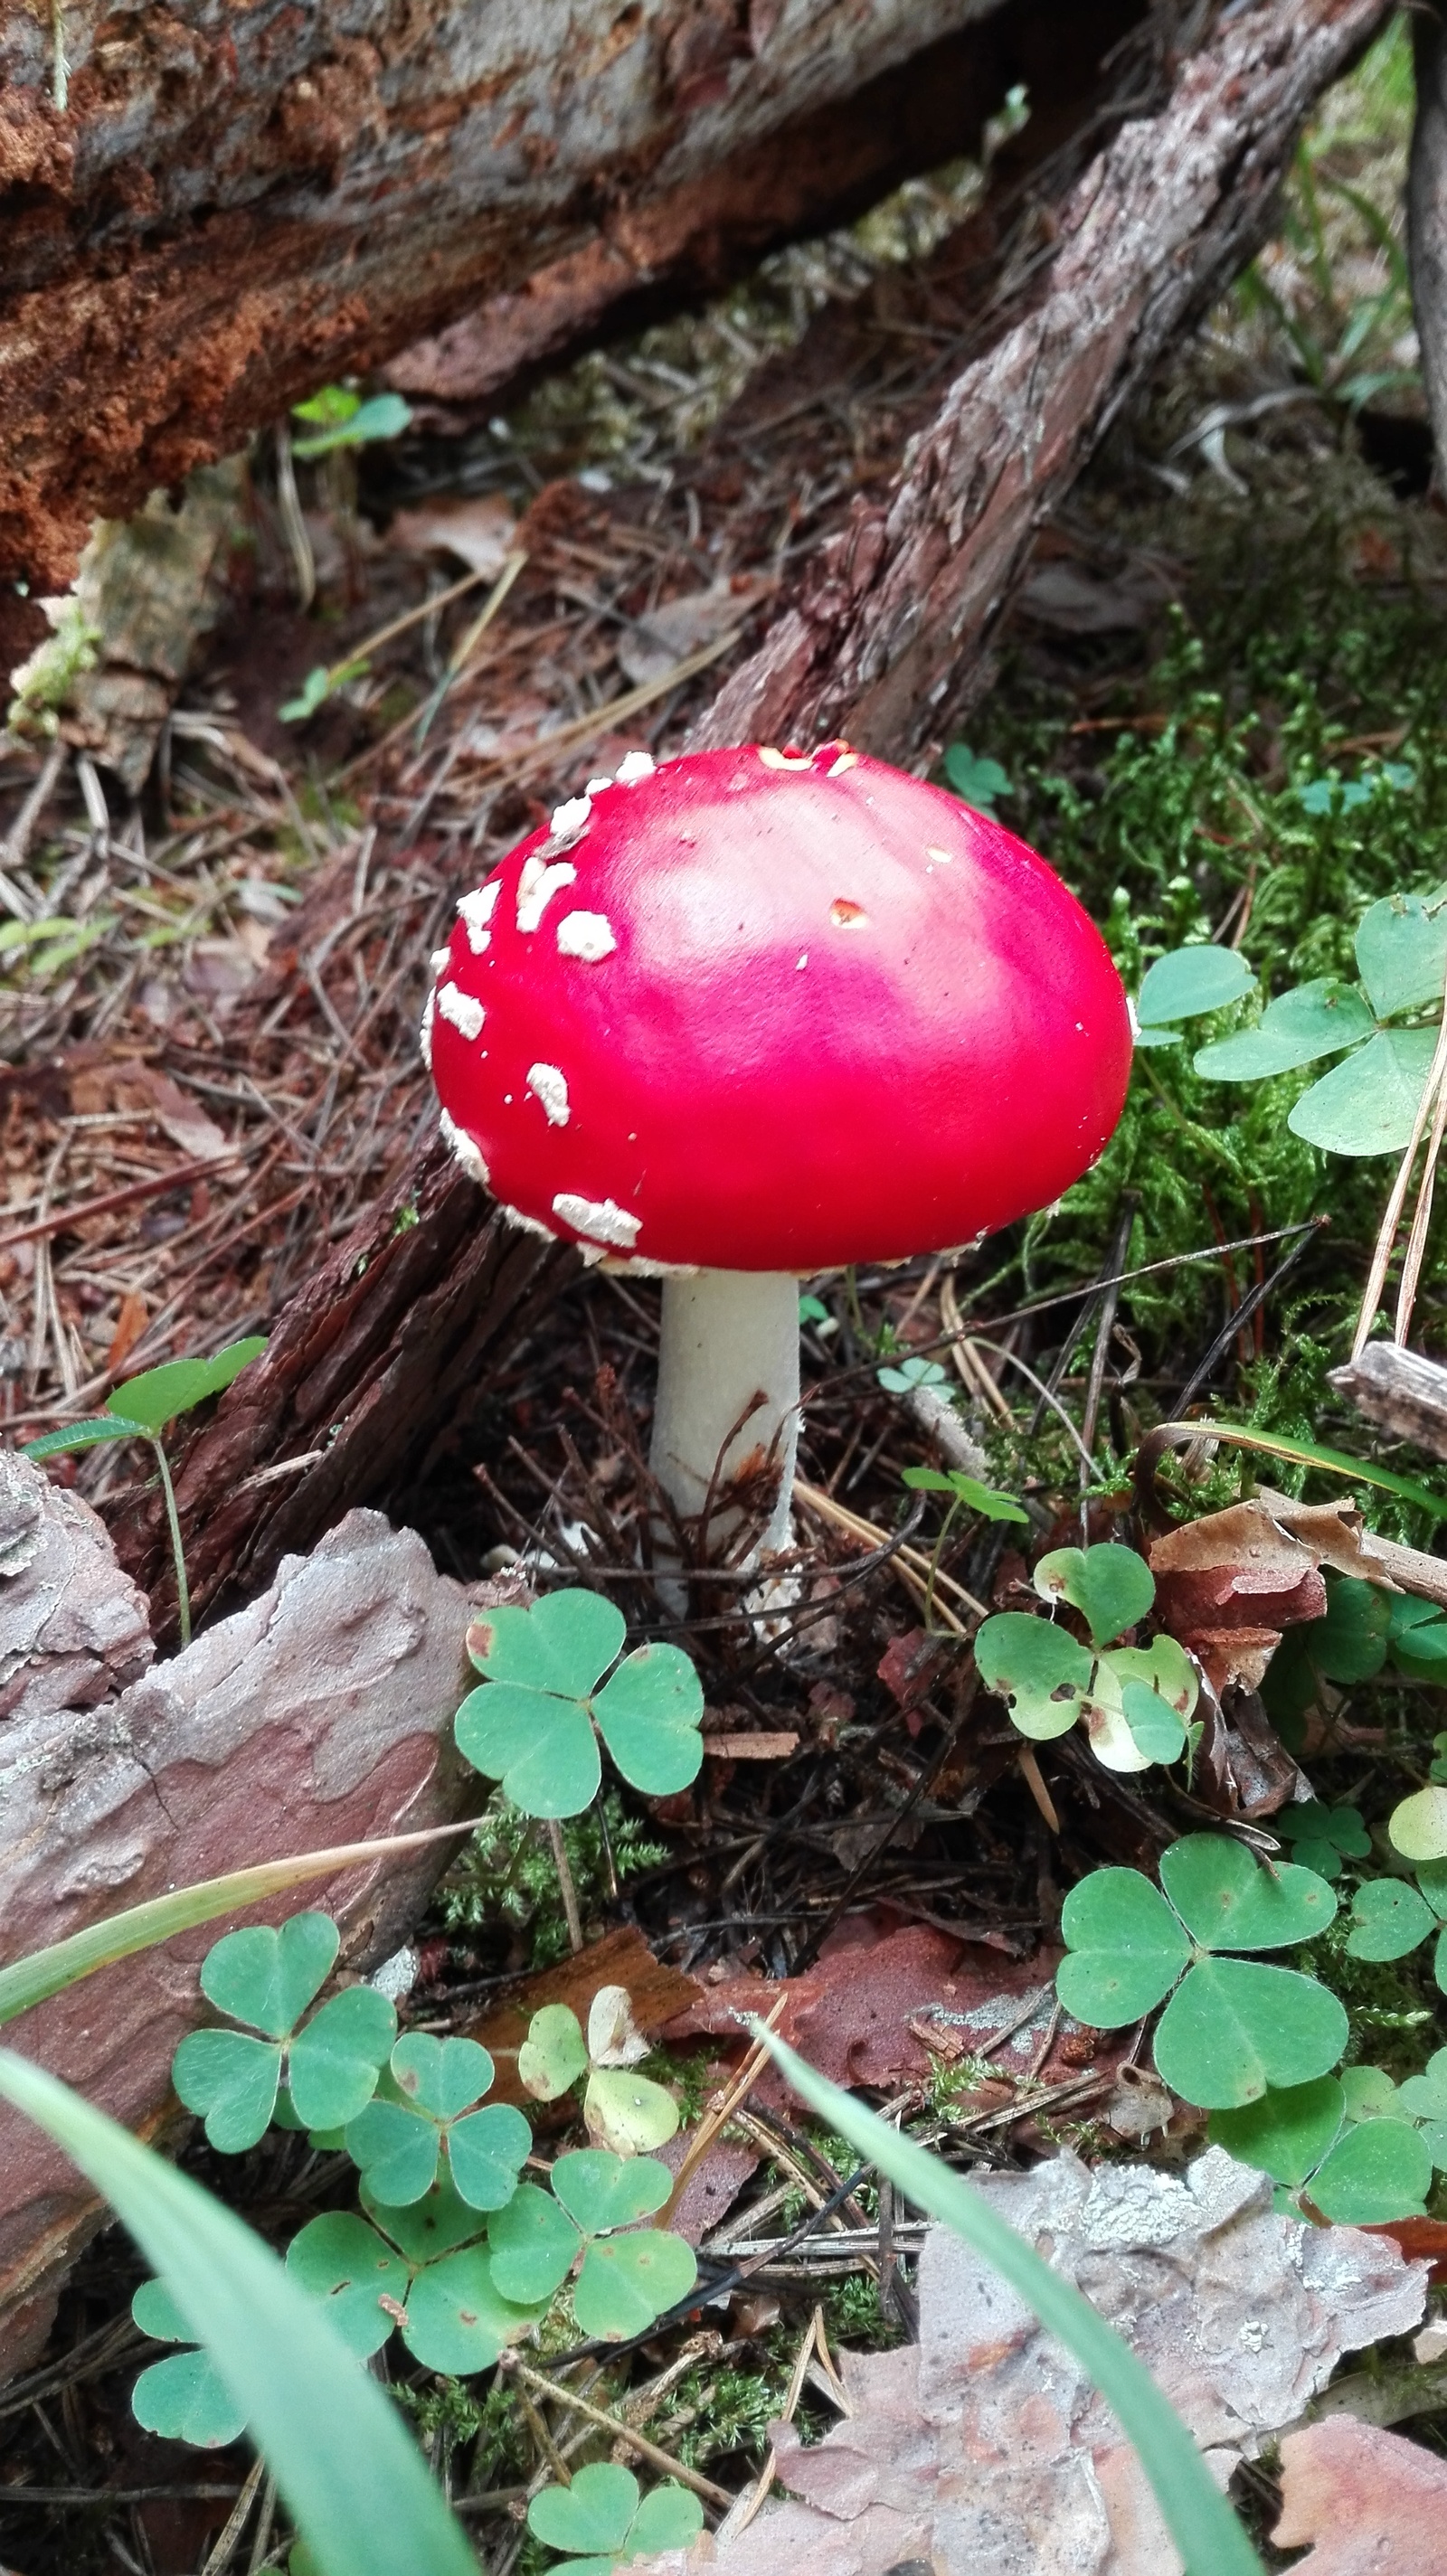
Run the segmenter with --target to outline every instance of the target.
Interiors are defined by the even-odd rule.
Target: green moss
[[[530,1938],[530,1967],[551,1966],[568,1952],[568,1933],[556,1871],[542,1828],[512,1807],[499,1791],[494,1793],[471,1842],[449,1870],[438,1892],[437,1907],[448,1930],[499,1928],[526,1930]],[[595,1808],[563,1824],[564,1844],[584,1920],[601,1909],[611,1895],[607,1848],[619,1881],[668,1858],[666,1847],[648,1839],[644,1822],[627,1813],[617,1791],[609,1790],[602,1801],[607,1843]]]

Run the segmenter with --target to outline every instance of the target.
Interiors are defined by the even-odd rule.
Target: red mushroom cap
[[[458,1154],[522,1220],[638,1263],[802,1272],[953,1247],[1051,1202],[1096,1160],[1122,1112],[1132,1054],[1127,1002],[1102,938],[1049,865],[1008,832],[943,792],[834,742],[809,756],[749,747],[689,755],[645,773],[638,754],[515,849],[481,890],[464,898],[428,1014],[435,1081]]]

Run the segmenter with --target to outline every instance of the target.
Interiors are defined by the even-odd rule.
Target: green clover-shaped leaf
[[[690,1784],[702,1765],[702,1693],[691,1661],[677,1647],[649,1644],[625,1658],[602,1690],[596,1687],[622,1646],[626,1628],[615,1606],[592,1593],[571,1592],[548,1595],[526,1611],[509,1607],[490,1613],[469,1631],[469,1650],[486,1679],[458,1710],[455,1730],[460,1750],[486,1776],[501,1778],[507,1797],[527,1814],[557,1818],[579,1813],[591,1802],[602,1778],[595,1723],[622,1775],[647,1794],[664,1795]]]
[[[1257,2100],[1269,2086],[1300,2086],[1327,2072],[1340,2059],[1349,2030],[1343,2008],[1328,1990],[1297,1972],[1213,1953],[1276,1948],[1307,1940],[1329,1923],[1337,1907],[1333,1890],[1311,1872],[1292,1864],[1264,1871],[1244,1846],[1224,1836],[1196,1834],[1171,1846],[1161,1860],[1162,1895],[1138,1872],[1114,1868],[1093,1873],[1070,1892],[1061,1916],[1068,1954],[1057,1973],[1057,1989],[1067,2010],[1094,2027],[1124,2027],[1170,1995],[1155,2037],[1155,2067],[1169,2088],[1201,2107],[1226,2109]]]
[[[1401,2115],[1398,2087],[1382,2068],[1368,2065],[1356,2065],[1342,2070],[1339,2080],[1342,2089],[1346,2119],[1353,2121]]]
[[[479,2241],[486,2234],[488,2219],[465,2204],[446,2179],[442,2179],[415,2203],[395,2206],[380,2202],[364,2180],[359,2195],[364,2211],[384,2235],[405,2256],[414,2270],[461,2245]]]
[[[1168,1902],[1142,1873],[1124,1867],[1094,1870],[1067,1894],[1060,1925],[1068,1951],[1057,1972],[1057,1990],[1064,2008],[1088,2026],[1105,2029],[1123,2027],[1151,2011],[1170,1992],[1190,1962],[1193,1948],[1182,1924]]]
[[[554,2193],[586,2237],[629,2226],[664,2206],[673,2191],[673,2178],[666,2165],[653,2158],[626,2159],[606,2150],[584,2149],[560,2156],[553,2166],[551,2179]]]
[[[549,2101],[557,2098],[588,2071],[588,2051],[577,2016],[563,2004],[543,2006],[531,2019],[527,2038],[519,2048],[517,2063],[519,2079],[532,2098]]]
[[[444,2156],[456,2191],[472,2208],[491,2209],[502,2206],[516,2187],[518,2170],[531,2148],[531,2132],[520,2112],[507,2104],[470,2108],[493,2082],[494,2064],[487,2051],[471,2041],[414,2033],[399,2039],[389,2062],[389,2085],[346,2126],[346,2149],[365,2177],[372,2197],[384,2207],[401,2208],[420,2200],[433,2186]]]
[[[1105,1646],[1144,1616],[1155,1599],[1155,1582],[1148,1565],[1133,1549],[1114,1543],[1103,1543],[1084,1550],[1071,1547],[1050,1552],[1039,1560],[1033,1576],[1036,1591],[1048,1602],[1064,1601],[1085,1616],[1095,1646]]]
[[[176,2091],[184,2106],[203,2117],[207,2139],[221,2153],[242,2153],[258,2142],[270,2123],[277,2100],[282,2066],[282,2047],[235,2031],[207,2029],[186,2034],[174,2054],[172,2074]]]
[[[1306,2198],[1323,2217],[1340,2224],[1376,2224],[1422,2213],[1433,2162],[1426,2145],[1408,2120],[1393,2116],[1364,2116],[1353,2120],[1345,2083],[1328,2076],[1284,2090],[1272,2089],[1247,2107],[1214,2112],[1210,2125],[1211,2140]]]
[[[1116,1648],[1101,1657],[1091,1701],[1084,1711],[1086,1730],[1095,1756],[1107,1768],[1129,1773],[1178,1759],[1187,1741],[1185,1724],[1196,1704],[1200,1684],[1190,1658],[1174,1639],[1162,1634],[1146,1648]]]
[[[310,2131],[335,2131],[344,2127],[373,2096],[378,2074],[396,2035],[396,2012],[390,2000],[369,1985],[358,1985],[333,1996],[298,2032],[287,2050],[287,2088],[296,2118]]]
[[[674,2136],[680,2123],[677,2102],[663,2086],[628,2067],[593,2066],[584,2097],[584,2118],[590,2136],[623,2157],[647,2156]]]
[[[329,1976],[339,1951],[340,1937],[335,1923],[321,1912],[302,1912],[278,1928],[252,1926],[225,1935],[208,1951],[200,1972],[201,1990],[219,2011],[275,2040],[286,2040]]]
[[[1389,1836],[1395,1849],[1413,1863],[1447,1861],[1447,1786],[1430,1786],[1407,1797],[1393,1810],[1388,1823]]]
[[[402,2333],[407,2348],[426,2368],[461,2378],[492,2367],[502,2351],[535,2324],[544,2310],[537,2304],[520,2306],[503,2298],[494,2284],[486,2248],[481,2245],[461,2248],[419,2271],[409,2291]]]
[[[1252,988],[1257,978],[1238,950],[1202,944],[1167,953],[1153,963],[1144,977],[1136,1005],[1137,1020],[1143,1029],[1214,1011],[1238,1000]]]
[[[1393,895],[1373,903],[1361,918],[1355,942],[1357,968],[1377,1017],[1387,1019],[1406,1009],[1421,1007],[1441,999],[1447,967],[1447,890],[1439,889],[1431,896]]]
[[[993,821],[998,820],[996,806],[999,798],[1012,792],[1011,783],[1004,768],[991,757],[976,753],[963,741],[948,745],[944,755],[943,765],[950,788],[966,804]]]
[[[920,1356],[911,1356],[881,1367],[876,1370],[877,1381],[884,1390],[900,1395],[907,1395],[922,1387],[938,1387],[948,1383],[947,1372],[938,1361]]]
[[[1065,1733],[1078,1721],[1091,1687],[1096,1661],[1066,1630],[1030,1614],[1007,1612],[986,1618],[975,1635],[976,1664],[985,1687],[1006,1701],[1015,1727],[1034,1741],[1046,1741]]]
[[[1269,1004],[1258,1024],[1198,1050],[1192,1062],[1197,1075],[1209,1081],[1255,1081],[1295,1069],[1356,1044],[1371,1035],[1376,1022],[1355,987],[1332,978],[1324,978],[1296,987]]]
[[[1350,1806],[1329,1809],[1316,1800],[1285,1807],[1272,1820],[1274,1831],[1294,1847],[1299,1863],[1325,1879],[1334,1880],[1340,1875],[1343,1858],[1363,1858],[1371,1852],[1371,1842],[1359,1812]]]
[[[1288,1114],[1287,1125],[1292,1132],[1320,1149],[1353,1157],[1402,1152],[1411,1136],[1435,1046],[1433,1029],[1383,1029],[1317,1081],[1299,1099]]]
[[[573,2556],[559,2576],[608,2576],[613,2568],[654,2552],[686,2549],[702,2529],[702,2508],[697,2499],[674,2481],[665,2482],[640,2501],[638,2482],[628,2470],[610,2463],[596,2463],[578,2470],[570,2488],[550,2487],[533,2499],[528,2512],[528,2526],[535,2537],[554,2549],[590,2555]]]
[[[647,1644],[625,1657],[593,1703],[595,1718],[614,1763],[625,1779],[646,1795],[671,1795],[692,1783],[701,1768],[703,1695],[694,1666],[679,1648],[666,1644]]]
[[[553,2196],[536,2185],[523,2182],[505,2207],[496,2213],[489,2224],[488,2237],[494,2283],[503,2297],[520,2302],[551,2298],[571,2270],[585,2240],[576,2222]]]
[[[1029,1515],[1013,1498],[984,1484],[959,1469],[945,1471],[923,1466],[912,1466],[902,1470],[902,1482],[909,1488],[951,1495],[954,1502],[990,1521],[1028,1525]]]
[[[1405,2080],[1398,2090],[1398,2106],[1413,2117],[1434,2122],[1447,2122],[1447,2048],[1435,2051],[1422,2073]]]
[[[573,2294],[574,2315],[583,2334],[601,2340],[622,2341],[644,2332],[661,2315],[688,2295],[697,2280],[697,2264],[692,2247],[680,2236],[657,2230],[633,2229],[589,2244]]]
[[[247,2420],[223,2384],[208,2354],[190,2347],[142,2370],[131,2391],[131,2406],[137,2420],[147,2431],[203,2449],[225,2448],[243,2434]],[[133,2296],[131,2313],[137,2326],[154,2340],[192,2345],[192,2331],[160,2281],[144,2282]]]
[[[324,2304],[330,2321],[351,2350],[364,2359],[377,2351],[393,2331],[397,2310],[405,2303],[412,2274],[406,2259],[373,2228],[353,2212],[326,2212],[308,2222],[289,2245],[285,2263],[302,2287]],[[379,2304],[384,2296],[394,2304],[391,2312]]]
[[[187,2034],[174,2055],[173,2080],[182,2103],[203,2116],[209,2142],[221,2152],[241,2152],[260,2140],[276,2111],[284,2073],[289,2101],[299,2125],[322,2131],[338,2127],[369,2099],[397,2026],[394,2007],[371,1987],[354,1987],[331,1999],[298,2034],[295,2026],[331,1971],[340,1945],[335,1923],[321,1913],[303,1913],[279,1928],[245,1927],[214,1944],[199,1972],[202,1990],[220,2010],[266,2034],[210,2029]]]
[[[1437,1915],[1416,1887],[1404,1880],[1382,1879],[1365,1882],[1357,1889],[1353,1903],[1352,1926],[1345,1945],[1350,1956],[1383,1962],[1406,1956],[1437,1926]]]

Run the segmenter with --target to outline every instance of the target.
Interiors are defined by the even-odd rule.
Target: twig
[[[557,1819],[547,1818],[546,1823],[547,1835],[560,1888],[571,1948],[574,1955],[580,1953],[585,1945],[576,1889],[567,1855],[561,1824]]]
[[[645,2436],[564,2385],[531,2368],[514,2349],[501,2355],[498,2368],[519,2379],[525,2386],[576,2413],[611,2436],[614,2441],[628,2446],[665,2475],[690,2487],[702,2499],[727,2512],[735,2501],[731,2493],[681,2462]]]
[[[204,2563],[200,2576],[222,2576],[231,2563],[265,2472],[265,2462],[258,2456],[249,2473],[233,2508],[213,2548]]]
[[[247,1157],[250,1147],[236,1147],[216,1156],[196,1159],[90,1200],[57,1211],[0,1238],[0,1251],[6,1251],[24,1243],[65,1231],[93,1217],[112,1212],[144,1198],[164,1193],[215,1173]]]
[[[771,2061],[761,2037],[754,2042],[733,2082],[714,2102],[678,2168],[672,2192],[660,2218],[660,2225],[669,2226],[687,2183],[718,2134],[746,2098]],[[786,1991],[778,1995],[762,2028],[771,2032],[784,2012],[788,1998]]]
[[[1434,1052],[1411,1132],[1379,1230],[1350,1356],[1354,1361],[1361,1353],[1376,1313],[1408,1189],[1417,1151],[1447,1074],[1447,994],[1444,994],[1443,1016]]]

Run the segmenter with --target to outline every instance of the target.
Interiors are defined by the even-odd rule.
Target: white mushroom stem
[[[758,1545],[771,1551],[787,1544],[799,1415],[798,1280],[793,1274],[703,1270],[663,1282],[660,1357],[650,1461],[653,1473],[683,1518],[700,1515],[712,1487],[718,1506],[725,1506],[727,1485],[741,1470],[771,1458],[778,1471],[777,1497]],[[717,1554],[738,1524],[738,1510],[719,1507],[706,1535],[708,1554]]]

